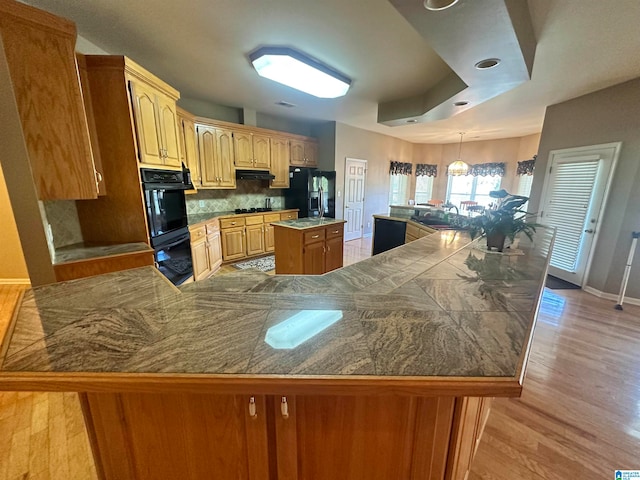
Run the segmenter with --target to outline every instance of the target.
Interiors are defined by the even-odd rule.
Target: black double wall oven
[[[179,285],[193,276],[193,271],[185,196],[184,191],[193,187],[184,183],[184,172],[148,169],[141,169],[141,174],[151,245],[154,250],[156,267],[175,285]]]

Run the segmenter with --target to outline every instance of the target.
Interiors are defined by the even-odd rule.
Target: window
[[[397,175],[391,174],[390,177],[389,202],[390,205],[406,205],[408,201],[409,189],[408,187],[410,175]]]
[[[430,176],[423,175],[417,176],[416,183],[415,200],[416,204],[427,203],[432,199],[433,181],[434,177]]]
[[[525,196],[529,197],[532,185],[533,175],[520,175],[519,179],[517,195]],[[528,212],[528,200],[521,208],[523,210]]]
[[[447,202],[459,206],[461,201],[476,201],[480,205],[487,206],[495,201],[489,196],[489,192],[500,189],[501,176],[476,176],[466,175],[464,176],[448,176],[447,198]]]

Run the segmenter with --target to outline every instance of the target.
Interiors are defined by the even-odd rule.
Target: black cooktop
[[[267,212],[272,211],[272,208],[243,208],[241,209],[235,209],[235,213],[237,214],[246,213],[252,213]]]

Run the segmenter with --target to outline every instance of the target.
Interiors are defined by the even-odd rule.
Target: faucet
[[[459,211],[458,207],[451,203],[447,203],[442,205],[442,208],[448,210],[455,209],[457,217],[458,215],[459,217]]]

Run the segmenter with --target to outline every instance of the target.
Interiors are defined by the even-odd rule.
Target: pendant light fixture
[[[458,176],[467,175],[469,167],[468,164],[462,161],[461,156],[462,139],[463,139],[464,132],[459,132],[461,137],[459,147],[458,159],[449,165],[447,169],[447,174],[453,176]]]

